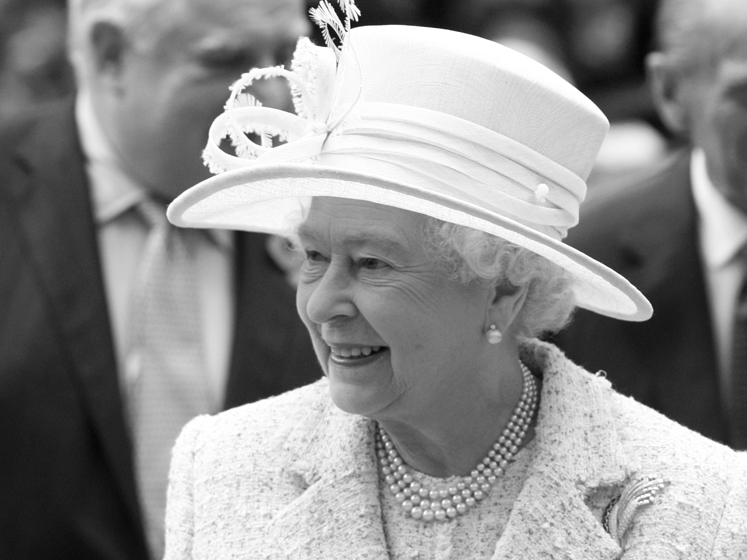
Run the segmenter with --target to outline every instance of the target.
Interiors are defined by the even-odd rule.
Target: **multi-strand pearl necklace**
[[[428,489],[416,480],[410,467],[403,461],[386,431],[379,424],[376,436],[376,449],[385,482],[406,514],[415,519],[427,521],[445,521],[464,514],[487,495],[498,476],[502,475],[519,450],[536,410],[538,398],[536,381],[522,362],[523,388],[521,397],[506,427],[487,455],[470,474],[448,488]]]

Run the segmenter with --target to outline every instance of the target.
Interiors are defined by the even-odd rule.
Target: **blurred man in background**
[[[209,175],[200,158],[210,123],[221,111],[232,82],[248,69],[285,63],[307,27],[302,0],[70,0],[69,35],[77,89],[74,100],[36,111],[34,116],[5,126],[0,133],[0,448],[0,479],[0,559],[140,559],[161,558],[167,472],[171,445],[183,424],[191,417],[267,397],[313,381],[321,374],[303,326],[296,315],[293,290],[267,250],[267,238],[254,234],[181,233],[164,220],[165,203]],[[287,83],[261,82],[254,92],[267,105],[288,103]]]
[[[619,193],[585,210],[582,226],[574,228],[566,241],[625,275],[653,303],[654,317],[646,323],[624,325],[580,311],[560,340],[570,357],[589,369],[604,369],[616,387],[702,434],[740,449],[747,449],[747,290],[744,286],[747,255],[747,7],[743,0],[663,0],[658,19],[659,50],[647,56],[649,76],[661,119],[687,144],[664,163],[633,181]]]
[[[72,72],[65,53],[67,12],[65,0],[0,0],[0,123],[21,112],[34,108],[38,103],[60,98],[72,90]]]

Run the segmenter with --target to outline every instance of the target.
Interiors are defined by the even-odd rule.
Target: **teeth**
[[[372,347],[339,348],[330,348],[333,355],[344,358],[348,358],[353,357],[357,358],[361,356],[366,357],[381,350],[381,346],[374,346]]]

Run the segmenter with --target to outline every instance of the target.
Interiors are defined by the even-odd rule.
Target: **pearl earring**
[[[501,342],[503,336],[500,330],[498,330],[495,324],[491,324],[486,334],[487,341],[491,344],[497,344]]]

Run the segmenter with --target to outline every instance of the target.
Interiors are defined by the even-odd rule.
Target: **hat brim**
[[[303,218],[304,202],[315,195],[363,200],[416,212],[490,233],[537,253],[568,271],[575,278],[574,291],[578,306],[606,316],[629,321],[644,321],[651,317],[653,310],[647,299],[627,280],[612,270],[571,247],[512,219],[455,198],[410,184],[395,182],[379,177],[321,165],[299,163],[259,164],[221,173],[206,180],[180,195],[168,208],[168,218],[174,225],[185,227],[231,229],[279,234],[288,234],[288,224],[297,223]]]

